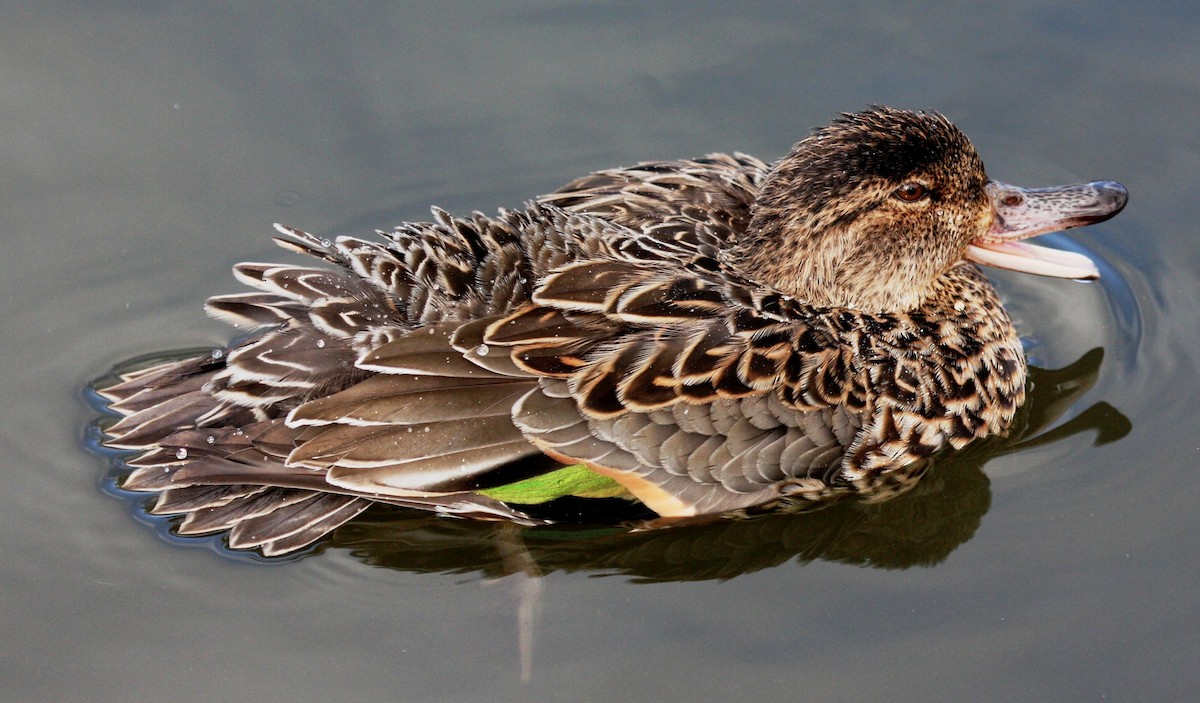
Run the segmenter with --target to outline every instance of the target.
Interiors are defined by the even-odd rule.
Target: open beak
[[[1041,275],[1072,279],[1097,279],[1100,272],[1089,258],[1079,254],[1037,246],[1020,241],[1041,234],[1101,222],[1119,213],[1127,203],[1128,192],[1121,184],[1110,181],[1032,189],[1026,189],[991,180],[985,187],[992,206],[992,224],[986,233],[967,247],[966,258],[980,264]]]

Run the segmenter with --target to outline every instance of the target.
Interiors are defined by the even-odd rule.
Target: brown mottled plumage
[[[281,246],[324,260],[324,267],[242,263],[235,274],[258,292],[212,298],[210,312],[261,331],[227,349],[139,371],[100,391],[123,418],[108,430],[110,445],[139,451],[124,488],[161,494],[154,513],[183,514],[182,535],[230,530],[230,546],[283,554],[310,543],[375,502],[533,523],[547,519],[527,506],[509,505],[479,492],[577,462],[617,481],[661,517],[715,514],[851,491],[879,491],[918,474],[924,456],[1005,430],[1024,397],[1025,365],[1020,342],[993,289],[971,260],[1061,277],[1095,277],[1085,257],[1014,242],[1033,234],[1107,219],[1124,207],[1125,189],[1107,182],[1028,191],[988,180],[968,139],[940,114],[872,108],[821,128],[773,166],[743,155],[654,163],[591,174],[519,211],[457,219],[435,209],[432,223],[405,223],[378,242],[348,238],[330,242],[284,227]]]

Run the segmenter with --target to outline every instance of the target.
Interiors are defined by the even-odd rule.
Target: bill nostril
[[[1001,201],[1002,205],[1009,207],[1015,207],[1020,205],[1024,202],[1024,198],[1021,194],[1013,193],[1003,197]]]

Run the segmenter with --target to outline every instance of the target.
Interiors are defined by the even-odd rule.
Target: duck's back
[[[605,219],[659,240],[679,242],[681,246],[703,250],[706,255],[715,254],[710,249],[730,242],[746,229],[751,217],[750,209],[770,166],[750,155],[736,154],[711,154],[701,159],[643,163],[629,167],[599,171],[573,181],[538,200],[573,212],[584,213]]]

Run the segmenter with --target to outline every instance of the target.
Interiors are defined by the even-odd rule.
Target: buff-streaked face
[[[877,312],[896,312],[918,308],[941,275],[964,260],[1034,273],[1071,278],[1096,277],[1095,267],[1084,257],[1016,242],[1041,233],[1101,221],[1118,213],[1127,199],[1121,185],[1107,182],[1029,190],[991,181],[967,137],[940,114],[878,108],[842,117],[797,144],[789,155],[779,162],[764,183],[743,252],[748,260],[747,270],[809,303]]]

